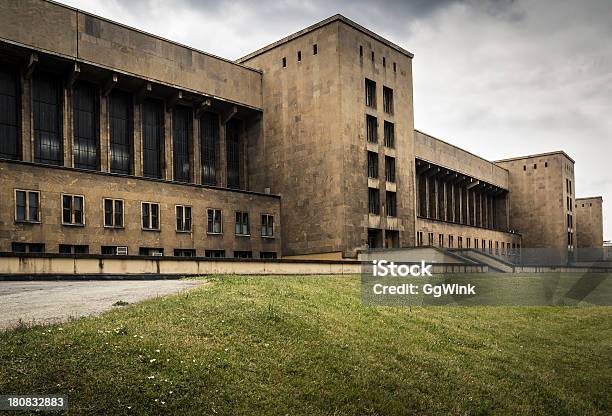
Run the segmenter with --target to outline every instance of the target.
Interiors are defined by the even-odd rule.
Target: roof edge
[[[514,157],[505,159],[495,160],[494,163],[505,162],[520,160],[528,159],[532,158],[552,155],[561,154],[563,155],[573,163],[575,163],[575,160],[571,158],[568,154],[561,150],[557,150],[559,151],[555,151],[540,153],[529,155]]]
[[[388,40],[340,14],[335,14],[335,15],[320,21],[306,28],[289,35],[279,40],[235,60],[235,62],[241,64],[255,57],[271,50],[281,45],[305,35],[315,30],[337,21],[342,22],[384,44],[412,59],[414,54],[394,43]]]
[[[595,196],[591,197],[576,197],[575,199],[576,201],[581,200],[593,200],[597,199],[598,200],[602,200],[603,202],[603,197],[601,196]]]

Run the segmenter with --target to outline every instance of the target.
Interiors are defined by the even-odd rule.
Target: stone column
[[[200,128],[200,124],[199,119],[195,117],[195,112],[192,121],[192,182],[198,184],[202,184],[201,156],[201,145]]]
[[[74,167],[73,146],[73,140],[74,134],[73,123],[72,100],[72,89],[70,88],[61,87],[63,99],[62,106],[62,117],[63,125],[62,123],[63,147],[64,161],[63,166],[70,167]]]
[[[142,153],[142,105],[139,103],[134,103],[133,110],[133,172],[135,176],[143,176]]]
[[[99,102],[100,106],[99,117],[99,123],[100,127],[99,132],[99,140],[100,162],[100,170],[103,172],[110,172],[110,162],[109,151],[110,147],[109,134],[108,102],[108,97],[102,95]]]
[[[217,182],[218,186],[223,187],[227,187],[227,176],[226,139],[226,124],[221,122],[219,130],[219,141],[218,164],[219,168],[217,172]]]
[[[173,113],[172,109],[168,109],[164,102],[164,127],[163,125],[164,139],[162,145],[162,158],[165,174],[162,174],[162,178],[168,180],[174,180],[173,150],[173,124],[172,126],[173,118]]]

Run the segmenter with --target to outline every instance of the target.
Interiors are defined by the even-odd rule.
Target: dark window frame
[[[161,231],[161,215],[160,204],[156,202],[141,201],[141,229],[144,231]],[[156,207],[156,209],[152,208]]]
[[[192,207],[189,205],[183,205],[177,204],[175,206],[175,210],[176,226],[175,231],[181,233],[191,233],[193,226]]]
[[[63,166],[64,161],[63,117],[64,113],[63,108],[64,104],[63,87],[58,77],[46,73],[38,72],[32,78],[32,117],[34,144],[34,162],[52,165]],[[49,93],[47,97],[43,97],[45,92]],[[44,120],[51,120],[48,124]],[[52,100],[53,95],[55,101]]]
[[[75,168],[91,170],[100,170],[100,96],[98,88],[95,84],[78,80],[73,86],[71,92],[73,138],[73,164]]]
[[[397,217],[397,196],[396,192],[386,191],[385,195],[386,201],[386,216],[391,217]]]
[[[179,105],[174,107],[172,114],[172,140],[173,162],[173,180],[180,182],[190,182],[192,177],[192,161],[193,131],[192,122],[193,118],[191,109],[186,106]]]
[[[223,219],[222,210],[217,208],[207,208],[207,234],[212,235],[223,235]]]
[[[108,96],[107,104],[109,135],[109,146],[110,172],[131,175],[133,172],[134,159],[133,154],[134,139],[133,134],[134,127],[133,108],[133,99],[131,94],[121,90],[113,89]]]
[[[395,183],[396,181],[396,159],[393,157],[389,156],[385,156],[385,180],[388,182]]]
[[[380,215],[380,190],[377,188],[372,188],[368,187],[368,213],[374,215]]]
[[[236,236],[246,237],[250,236],[250,222],[249,213],[245,211],[235,211],[235,227],[234,231]]]
[[[15,160],[20,160],[22,156],[22,142],[21,131],[22,127],[21,118],[21,107],[22,91],[20,75],[18,70],[9,64],[0,61],[0,79],[6,82],[0,82],[0,103],[7,104],[0,107],[0,131],[4,136],[0,135],[0,158]]]
[[[376,94],[376,82],[367,78],[365,80],[365,105],[370,108],[376,109],[377,105]]]
[[[274,214],[267,214],[263,213],[265,214],[261,214],[261,238],[275,238],[274,231]]]
[[[378,153],[370,151],[368,151],[367,154],[367,170],[368,178],[374,179],[378,179]]]
[[[164,141],[164,132],[165,128],[164,123],[164,102],[156,99],[148,98],[143,101],[141,106],[142,112],[142,158],[143,176],[149,178],[160,179],[163,177]]]
[[[385,113],[392,115],[394,114],[394,104],[393,89],[390,88],[386,86],[383,86],[383,109]]]
[[[383,136],[384,134],[384,143],[385,147],[391,148],[395,148],[395,134],[394,123],[388,121],[384,121]]]
[[[78,226],[82,227],[85,226],[85,199],[83,195],[62,193],[61,195],[62,217],[62,226]],[[75,201],[80,200],[81,208],[80,210],[77,209]],[[67,207],[66,202],[69,201],[69,205]],[[80,219],[80,222],[77,220]]]
[[[204,112],[200,118],[200,153],[202,184],[212,186],[217,186],[217,174],[219,166],[219,160],[218,160],[220,140],[220,122],[218,114],[210,112]]]
[[[366,140],[370,143],[378,143],[378,119],[374,116],[368,114],[366,117]]]
[[[125,204],[123,199],[109,198],[103,198],[103,224],[104,228],[124,229],[125,211]],[[107,202],[110,202],[111,211],[107,210]],[[118,217],[118,208],[119,204],[121,206],[120,213],[120,217]],[[108,219],[108,215],[110,215],[111,222],[107,221]],[[118,218],[120,218],[120,224],[118,224]]]
[[[32,223],[39,224],[42,222],[41,217],[41,192],[36,190],[18,189],[14,189],[14,205],[15,209],[14,214],[14,219],[16,223]],[[24,200],[23,211],[24,215],[23,218],[20,218],[18,207],[18,193],[24,193]],[[32,201],[30,195],[36,195],[36,215],[34,219],[32,213]]]

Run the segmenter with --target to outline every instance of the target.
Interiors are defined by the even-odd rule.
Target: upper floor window
[[[174,181],[189,182],[191,178],[191,122],[192,118],[191,110],[184,106],[177,106],[174,108],[172,121],[173,133],[173,161]]]
[[[19,77],[18,72],[6,67],[4,63],[0,69],[0,158],[19,159],[21,152],[20,146],[19,121],[19,110],[20,106],[19,101]]]
[[[390,122],[386,121],[384,123],[384,142],[385,146],[390,148],[394,148],[394,141],[395,137],[394,130],[394,124]]]
[[[298,51],[297,54],[297,61],[300,62],[301,60],[301,51]]]
[[[395,171],[395,158],[387,156],[385,156],[385,178],[387,182],[395,182],[396,178]]]
[[[62,195],[62,223],[65,225],[84,225],[84,200],[83,196],[75,195]]]
[[[119,228],[123,228],[124,224],[124,201],[119,199],[114,199],[106,198],[103,200],[104,210],[104,226],[107,227]]]
[[[317,44],[313,44],[313,55],[317,55],[318,51],[318,47]]]
[[[142,203],[141,207],[142,211],[142,228],[145,230],[160,230],[159,211],[159,203],[143,202]]]
[[[220,209],[207,209],[207,234],[222,234],[222,214]]]
[[[98,116],[99,112],[97,89],[95,85],[85,82],[81,82],[77,81],[74,85],[72,92],[73,120],[74,150],[74,167],[93,170],[98,169],[99,165],[99,136],[98,132],[99,126]]]
[[[368,211],[370,214],[379,215],[380,213],[380,198],[379,189],[373,188],[368,188]]]
[[[377,141],[377,129],[378,125],[377,118],[369,115],[366,115],[366,133],[367,141],[372,143],[376,143]]]
[[[62,112],[62,89],[60,85],[59,80],[49,75],[39,74],[35,74],[33,81],[32,93],[34,140],[34,157],[36,162],[58,165],[63,165]]]
[[[40,222],[40,191],[15,190],[15,220],[19,222]]]
[[[192,232],[192,221],[191,208],[190,206],[176,205],[176,231],[181,232]]]
[[[396,217],[397,215],[397,208],[396,193],[387,191],[386,194],[386,212],[387,216],[392,217]]]
[[[373,108],[376,108],[376,82],[373,81],[368,79],[365,79],[365,88],[366,106]]]
[[[110,155],[110,170],[114,173],[130,174],[132,171],[133,151],[132,147],[133,123],[132,99],[130,94],[113,88],[108,97],[108,112]]]
[[[236,212],[235,233],[237,235],[243,236],[247,236],[250,234],[249,223],[249,216],[248,212]]]
[[[387,87],[383,87],[383,108],[385,113],[392,114],[394,113],[393,90],[392,89]]]
[[[378,154],[374,152],[368,152],[370,151],[367,152],[368,158],[368,177],[371,178],[378,178]]]
[[[261,218],[262,220],[261,233],[262,237],[273,237],[274,235],[274,219],[273,215],[266,214],[262,214]]]
[[[164,131],[163,121],[164,122],[163,102],[151,99],[146,99],[142,106],[142,142],[143,176],[153,178],[162,178],[162,162],[163,158],[162,147]]]
[[[206,112],[202,116],[200,120],[201,157],[202,175],[202,183],[206,185],[217,185],[216,175],[217,177],[219,138],[219,118],[217,114]]]

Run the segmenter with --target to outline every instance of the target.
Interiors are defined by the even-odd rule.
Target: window
[[[301,60],[301,51],[298,51],[297,54],[297,61],[300,62]]]
[[[548,166],[548,162],[545,162],[545,168],[549,167]]]
[[[195,257],[195,249],[174,249],[174,256],[177,257]]]
[[[248,212],[236,212],[235,234],[241,236],[246,236],[250,235],[249,216]]]
[[[397,208],[396,193],[387,191],[386,194],[386,203],[387,213],[386,211],[387,216],[392,217],[396,217],[397,215]]]
[[[74,245],[60,244],[59,247],[59,253],[62,254],[88,254],[89,252],[89,246],[87,245]]]
[[[374,152],[368,152],[370,151],[367,152],[368,156],[368,177],[371,178],[378,178],[378,154]]]
[[[33,78],[33,116],[34,138],[34,154],[36,162],[57,165],[63,165],[62,113],[62,100],[61,89],[58,80],[46,75],[38,74]]]
[[[466,238],[466,246],[467,248],[471,248],[471,238],[467,237],[469,238]]]
[[[313,47],[313,55],[317,55],[318,51],[318,47],[317,44],[314,44]]]
[[[367,141],[372,143],[376,143],[377,141],[377,126],[378,126],[376,117],[370,116],[371,115],[366,115],[366,131]]]
[[[537,169],[537,164],[534,164],[534,169]]]
[[[371,51],[371,59],[373,63],[375,60],[375,52],[373,51]]]
[[[273,237],[274,235],[274,218],[272,215],[266,214],[262,214],[261,218],[262,222],[261,229],[261,233],[262,237]]]
[[[440,247],[444,247],[444,236],[443,234],[439,234],[438,237],[438,246]]]
[[[392,114],[394,113],[393,90],[392,89],[387,87],[383,87],[383,109],[385,113]]]
[[[124,246],[102,246],[101,249],[101,254],[104,255],[128,255],[128,247]]]
[[[162,248],[141,247],[139,247],[139,255],[144,256],[163,256],[164,249]]]
[[[385,146],[390,148],[394,148],[394,124],[390,122],[386,121],[384,123],[384,144]]]
[[[395,158],[387,156],[385,156],[385,178],[387,182],[394,182],[396,181],[395,168]]]
[[[365,88],[366,106],[373,108],[376,108],[376,84],[373,80],[365,79]]]
[[[200,120],[201,152],[202,178],[203,185],[216,185],[217,158],[219,142],[219,119],[217,114],[207,112],[203,114]]]
[[[182,106],[178,106],[174,108],[172,121],[173,131],[173,163],[174,181],[189,182],[191,178],[191,165],[190,161],[191,145],[191,122],[192,116],[189,108]]]
[[[523,168],[524,171],[526,171],[526,165],[524,165]]]
[[[207,234],[222,234],[222,214],[220,209],[207,209]]]
[[[62,224],[67,225],[84,225],[84,200],[83,196],[71,195],[62,195]]]
[[[226,125],[226,138],[227,160],[227,184],[229,188],[240,188],[240,175],[241,171],[240,166],[240,153],[242,122],[236,119],[231,119]]]
[[[263,259],[276,259],[277,257],[277,253],[275,252],[260,252],[260,258]]]
[[[363,55],[363,46],[360,45],[359,49],[359,53],[362,58]]]
[[[124,228],[124,201],[119,199],[114,199],[106,198],[103,200],[104,210],[104,227],[120,228]]]
[[[142,228],[145,230],[160,230],[159,211],[159,203],[142,202],[141,208],[142,210]]]
[[[253,258],[252,251],[234,251],[234,258],[247,259],[251,259]]]
[[[449,248],[453,248],[454,246],[454,237],[451,235],[449,235],[448,238],[448,246]]]
[[[434,244],[434,233],[430,233],[432,232],[428,233],[428,244],[429,246],[433,246]]]
[[[397,68],[396,64],[397,63],[393,62],[393,72],[396,72]]]
[[[208,258],[224,258],[225,256],[225,251],[223,250],[205,250],[205,257]]]
[[[6,68],[4,62],[0,70],[0,158],[15,159],[19,159],[21,154],[20,144],[19,119],[20,100],[19,99],[19,77],[17,71]]]
[[[475,238],[474,241],[474,248],[477,249],[479,248],[479,239]]]
[[[283,57],[282,60],[282,66],[285,67],[286,67],[286,57]]]
[[[417,246],[422,246],[423,244],[423,233],[421,232],[417,232]]]
[[[158,179],[162,177],[162,166],[163,120],[164,116],[163,111],[163,103],[157,100],[146,99],[142,107],[142,142],[143,172],[143,176]]]
[[[176,205],[176,232],[192,232],[192,222],[191,207],[189,206]]]
[[[15,190],[15,220],[18,222],[40,222],[40,191],[35,191]]]
[[[383,67],[386,67],[386,59],[384,56],[382,59],[382,63]]]
[[[379,190],[374,188],[368,188],[368,211],[370,214],[379,215],[380,213],[380,199]]]
[[[17,253],[41,253],[45,252],[45,245],[40,243],[21,243],[13,242],[11,246],[12,252]]]
[[[462,237],[458,237],[457,241],[458,245],[458,248],[463,248],[463,239]]]
[[[98,96],[96,86],[89,83],[77,81],[74,85],[72,93],[74,145],[74,166],[77,168],[95,170],[99,168],[99,145]]]
[[[117,173],[128,174],[132,173],[132,137],[133,133],[132,102],[130,94],[119,90],[113,89],[109,95],[108,113],[109,123],[110,149],[110,172]]]

